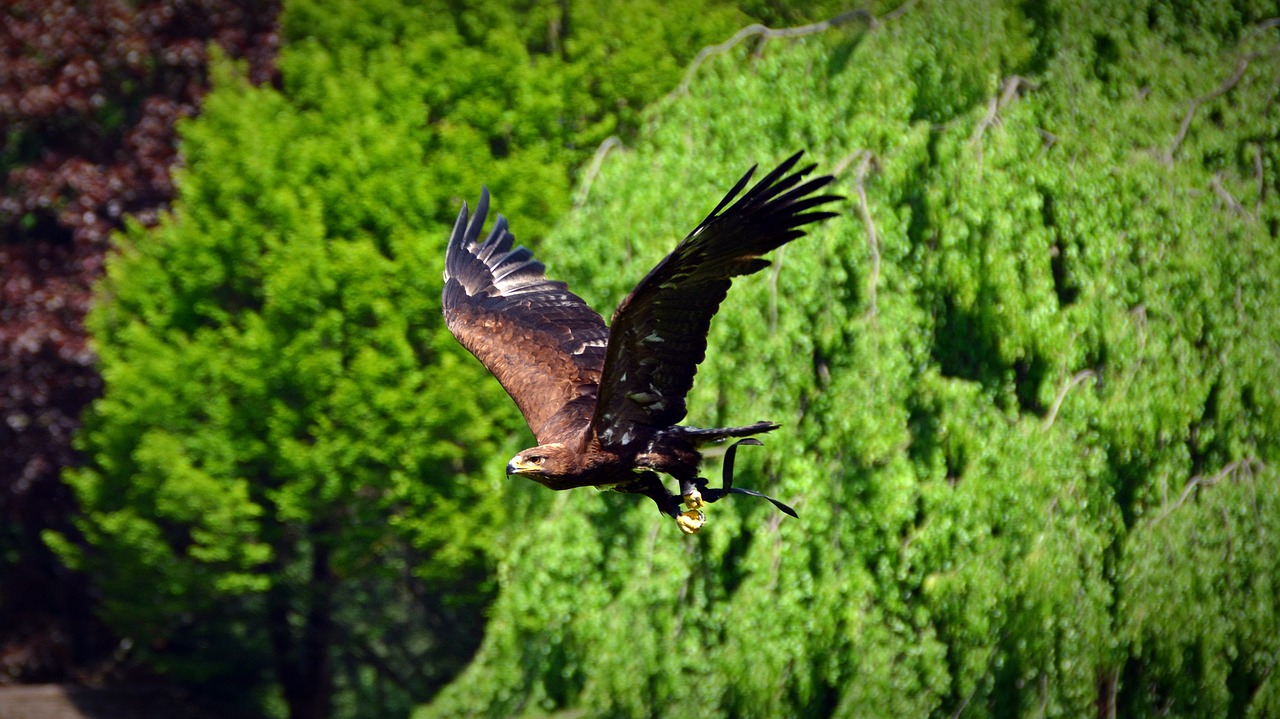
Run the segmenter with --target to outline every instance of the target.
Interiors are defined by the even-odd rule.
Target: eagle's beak
[[[528,473],[536,469],[536,465],[516,457],[511,460],[506,467],[506,472],[507,476]]]

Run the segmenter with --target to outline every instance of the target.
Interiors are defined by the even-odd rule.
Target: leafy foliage
[[[704,43],[742,22],[735,11],[708,5],[696,21],[668,31],[667,10],[637,4],[622,35],[592,31],[605,6],[574,6],[572,22],[544,6],[514,16],[502,5],[296,2],[284,9],[280,89],[247,83],[241,66],[219,61],[201,116],[183,125],[179,199],[155,229],[134,222],[120,239],[90,321],[107,389],[88,413],[80,442],[89,462],[66,476],[84,508],[85,549],[53,531],[46,538],[70,564],[91,573],[103,593],[102,616],[135,645],[137,661],[199,688],[293,717],[384,715],[428,698],[467,661],[480,640],[500,527],[511,509],[501,489],[501,463],[522,423],[500,388],[458,347],[440,321],[439,284],[446,232],[462,198],[488,181],[527,231],[544,229],[567,205],[571,173],[603,136],[638,124],[638,109]],[[614,96],[620,72],[635,73],[624,94]],[[539,22],[560,33],[544,47]]]
[[[114,639],[91,621],[91,593],[79,576],[67,574],[39,539],[43,529],[69,530],[75,504],[70,491],[59,479],[60,470],[77,462],[71,439],[81,411],[102,389],[83,321],[112,231],[120,229],[127,213],[150,225],[173,194],[169,168],[176,158],[175,120],[195,113],[207,88],[207,42],[233,56],[247,58],[254,82],[267,82],[273,73],[277,3],[225,0],[74,3],[61,0],[7,2],[0,16],[0,172],[4,185],[0,197],[0,398],[0,558],[0,674],[13,679],[54,681],[82,671],[114,651]]]
[[[777,254],[777,270],[739,282],[713,327],[710,352],[692,396],[690,424],[709,426],[770,418],[784,423],[766,448],[740,455],[739,482],[769,490],[801,511],[799,522],[743,498],[714,506],[704,534],[685,541],[644,504],[592,492],[555,495],[546,513],[514,522],[499,570],[500,590],[479,656],[459,680],[415,716],[537,716],[561,711],[610,716],[1081,716],[1268,716],[1280,711],[1273,670],[1280,651],[1276,556],[1280,403],[1277,376],[1280,152],[1275,25],[1253,4],[1057,4],[919,5],[869,32],[767,45],[758,62],[741,50],[708,64],[688,96],[662,103],[634,151],[609,157],[587,204],[534,249],[549,268],[597,307],[611,308],[752,162],[771,163],[802,146],[825,168],[840,167],[851,215]]]

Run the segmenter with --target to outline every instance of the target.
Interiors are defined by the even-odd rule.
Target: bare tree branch
[[[694,75],[703,63],[712,56],[725,53],[746,39],[752,37],[758,37],[762,42],[771,39],[798,37],[823,32],[859,19],[864,20],[872,30],[878,28],[882,22],[893,19],[903,14],[908,7],[914,4],[917,0],[907,0],[903,5],[879,18],[866,9],[850,10],[826,20],[806,25],[784,28],[769,28],[761,24],[752,24],[741,29],[724,42],[703,48],[690,64],[680,84],[672,94],[679,95],[687,94]]]
[[[1272,28],[1280,27],[1280,17],[1274,17],[1260,22],[1252,28],[1245,36],[1246,42],[1255,36],[1264,32]]]
[[[877,296],[881,265],[881,259],[878,243],[878,233],[869,209],[865,184],[868,171],[876,168],[875,155],[869,151],[864,151],[855,176],[855,190],[858,200],[858,211],[867,232],[868,247],[871,259],[871,268],[868,287],[869,306],[865,317],[874,321],[878,314]]]
[[[1210,185],[1215,194],[1232,210],[1241,215],[1247,217],[1251,217],[1250,213],[1243,206],[1224,186],[1222,182],[1222,173],[1218,172],[1211,178]]]
[[[1247,54],[1238,62],[1236,68],[1224,82],[1209,93],[1192,100],[1170,147],[1163,158],[1166,163],[1172,163],[1186,137],[1197,110],[1203,105],[1220,97],[1235,87],[1243,77],[1250,63],[1262,57],[1276,54],[1277,47],[1268,50]],[[1280,26],[1280,17],[1263,20],[1246,34],[1243,44],[1262,32]]]
[[[1248,457],[1228,463],[1216,474],[1211,477],[1200,475],[1193,476],[1187,483],[1178,499],[1171,505],[1167,506],[1152,522],[1160,522],[1174,511],[1183,505],[1197,487],[1207,487],[1215,485],[1227,479],[1239,476],[1252,480],[1255,470],[1260,470],[1265,467],[1261,461],[1253,457]]]
[[[1059,140],[1056,135],[1042,128],[1037,128],[1038,133],[1042,139],[1042,144],[1036,159],[1043,157]]]
[[[1078,372],[1061,386],[1041,427],[1042,431],[1047,431],[1053,424],[1064,400],[1069,391],[1076,386],[1088,379],[1096,377],[1096,372],[1086,369]]]
[[[1021,76],[1014,75],[1007,78],[1002,84],[1000,92],[989,100],[987,113],[976,127],[970,139],[970,143],[974,146],[978,161],[982,160],[982,149],[981,140],[987,129],[1000,123],[999,111],[1007,106],[1019,93],[1022,88],[1035,89],[1039,85]]]
[[[853,162],[860,160],[865,153],[869,152],[866,150],[857,150],[846,155],[836,162],[830,172],[831,175],[839,177]]]
[[[1257,54],[1251,54],[1241,59],[1232,74],[1218,87],[1207,94],[1192,100],[1189,107],[1182,120],[1179,128],[1165,158],[1166,162],[1172,162],[1185,139],[1192,121],[1199,107],[1227,93],[1238,84],[1252,60],[1256,59]]]
[[[600,145],[595,152],[586,172],[584,175],[574,199],[574,207],[579,208],[583,206],[588,198],[592,186],[606,156],[612,149],[622,147],[622,141],[617,136],[609,136]]]

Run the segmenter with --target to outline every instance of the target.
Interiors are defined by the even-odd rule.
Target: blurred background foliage
[[[573,709],[594,716],[1155,716],[1268,716],[1280,710],[1273,674],[1277,653],[1276,541],[1277,315],[1277,30],[1261,5],[918,4],[879,25],[735,51],[706,64],[686,95],[656,104],[652,123],[627,153],[609,158],[586,203],[538,246],[541,256],[594,306],[610,308],[718,198],[740,169],[804,147],[823,169],[838,168],[849,214],[778,253],[776,270],[739,282],[717,322],[690,406],[693,425],[775,418],[785,425],[761,449],[742,453],[740,475],[794,503],[802,520],[784,520],[763,502],[713,506],[709,529],[694,542],[673,541],[648,508],[585,492],[548,496],[542,521],[519,523],[499,568],[500,588],[479,657],[420,717],[537,715]]]
[[[278,3],[249,0],[104,0],[90,3],[71,0],[13,0],[0,9],[0,282],[0,681],[49,681],[100,674],[101,659],[112,656],[118,638],[93,617],[94,592],[81,575],[65,570],[40,539],[43,530],[70,531],[75,499],[59,473],[79,461],[71,442],[84,407],[103,391],[84,321],[112,234],[128,215],[149,225],[174,195],[171,169],[177,158],[175,121],[196,113],[208,86],[208,47],[245,61],[247,74],[257,84],[273,80]]]
[[[179,124],[182,163],[171,213],[133,220],[117,238],[88,321],[104,390],[83,418],[77,465],[63,474],[82,511],[42,533],[61,559],[93,581],[96,615],[123,641],[118,658],[243,713],[296,717],[449,716],[1272,716],[1280,713],[1274,669],[1280,654],[1280,489],[1277,485],[1280,234],[1280,25],[1267,2],[888,3],[804,38],[747,38],[686,72],[697,53],[753,22],[800,26],[850,10],[830,3],[361,3],[301,0],[283,5],[276,76],[255,77],[233,44],[218,44],[200,114]],[[522,241],[605,316],[752,163],[767,166],[803,147],[849,198],[844,213],[775,255],[775,268],[737,283],[717,323],[690,405],[695,426],[777,419],[784,427],[740,455],[739,481],[795,505],[799,521],[745,496],[713,506],[707,530],[689,539],[634,497],[505,481],[501,465],[530,439],[510,399],[441,326],[438,295],[444,240],[456,210],[486,183]]]

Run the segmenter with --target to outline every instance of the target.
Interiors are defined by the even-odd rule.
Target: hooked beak
[[[537,470],[537,466],[518,457],[513,459],[506,465],[506,473],[508,476],[526,474],[533,472]]]

